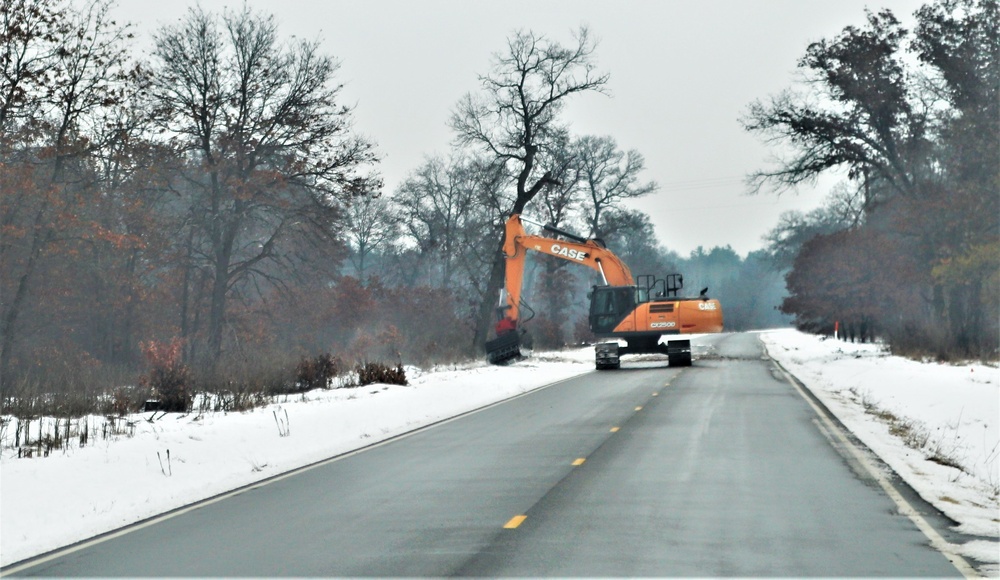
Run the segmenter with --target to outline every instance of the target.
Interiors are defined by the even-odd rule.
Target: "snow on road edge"
[[[952,365],[919,362],[889,355],[881,345],[847,343],[790,330],[760,333],[768,353],[800,381],[852,432],[929,503],[957,522],[956,531],[983,538],[961,545],[959,553],[988,564],[986,574],[995,575],[1000,571],[1000,500],[1000,458],[1000,368],[980,364]],[[867,407],[897,418],[897,424],[910,427],[911,442],[923,443],[918,448],[908,447],[900,437],[892,433],[890,424],[865,411]],[[963,469],[943,465],[928,458],[936,455],[956,461]]]

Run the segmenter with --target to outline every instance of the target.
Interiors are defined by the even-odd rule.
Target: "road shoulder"
[[[818,338],[787,331],[761,333],[761,339],[769,356],[791,375],[802,388],[865,447],[869,449],[885,466],[883,471],[890,470],[933,508],[955,522],[956,526],[940,531],[949,541],[942,539],[956,555],[975,560],[979,574],[997,576],[1000,551],[1000,510],[995,487],[989,484],[990,471],[983,482],[974,470],[946,465],[934,460],[933,450],[940,447],[942,425],[935,430],[940,441],[904,439],[906,432],[899,425],[924,425],[908,415],[906,405],[897,400],[908,391],[895,389],[892,383],[909,384],[914,383],[899,370],[893,378],[892,371],[922,364],[909,361],[886,360],[885,355],[863,356],[874,351],[868,345],[858,353],[852,347],[831,341],[825,345]],[[916,405],[927,405],[928,392],[943,398],[955,397],[955,388],[921,390],[912,386]],[[878,397],[885,397],[894,408],[893,413],[879,412]],[[964,412],[964,421],[977,425],[975,413]],[[964,371],[951,369],[951,374],[956,377]],[[952,386],[959,381],[951,378],[946,385]],[[886,393],[891,392],[896,398],[891,400]],[[974,400],[968,400],[969,407],[976,404]]]

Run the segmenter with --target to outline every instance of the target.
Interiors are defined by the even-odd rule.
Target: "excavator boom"
[[[520,214],[513,214],[506,224],[504,250],[506,261],[505,287],[506,301],[501,306],[513,320],[520,320],[520,300],[526,255],[529,250],[555,256],[590,268],[600,273],[606,285],[626,285],[632,283],[632,274],[628,266],[597,240],[588,240],[575,236],[576,239],[568,241],[527,234],[523,227]],[[572,235],[549,227],[549,229],[563,236]]]

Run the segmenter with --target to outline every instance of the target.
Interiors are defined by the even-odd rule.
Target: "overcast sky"
[[[686,256],[693,248],[731,245],[741,255],[763,246],[761,237],[775,225],[781,213],[790,209],[809,210],[821,204],[835,177],[795,194],[746,196],[743,180],[747,173],[766,166],[774,151],[741,128],[738,120],[751,102],[793,86],[797,62],[810,42],[834,36],[846,26],[864,24],[864,9],[890,8],[904,24],[912,23],[912,13],[925,2],[914,0],[682,0],[550,1],[501,0],[249,0],[251,6],[276,14],[282,35],[322,39],[326,53],[340,59],[345,102],[355,106],[356,131],[376,141],[383,159],[379,167],[389,193],[429,155],[447,154],[453,135],[447,124],[452,109],[463,93],[478,90],[477,75],[489,72],[492,54],[501,50],[512,31],[524,28],[565,43],[572,42],[571,31],[585,24],[600,43],[596,52],[599,68],[610,73],[610,97],[584,94],[571,101],[566,114],[575,135],[611,135],[622,149],[637,149],[647,158],[644,179],[659,182],[659,192],[630,205],[651,214],[661,244]],[[119,0],[118,19],[136,24],[141,47],[146,50],[150,31],[181,18],[193,1]],[[201,6],[210,12],[243,5],[235,0],[200,0]]]

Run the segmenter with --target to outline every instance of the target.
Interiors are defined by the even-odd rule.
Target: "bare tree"
[[[564,135],[565,128],[559,119],[568,96],[589,91],[605,92],[609,74],[597,72],[594,53],[597,45],[585,27],[574,34],[574,44],[567,47],[531,32],[519,31],[509,38],[506,51],[495,55],[492,73],[480,77],[481,93],[467,95],[460,100],[451,118],[451,126],[456,131],[458,143],[480,149],[505,166],[514,178],[515,189],[512,201],[497,200],[503,215],[520,213],[545,185],[555,182],[551,172],[538,166],[538,156]],[[485,343],[493,317],[493,307],[504,279],[504,263],[501,250],[503,243],[502,238],[497,245],[486,293],[477,318],[475,344],[480,346]]]
[[[583,136],[575,144],[580,170],[580,180],[584,191],[586,218],[593,237],[601,237],[603,233],[602,214],[607,210],[618,206],[622,201],[643,196],[656,191],[659,187],[654,181],[639,183],[639,175],[645,168],[644,158],[637,150],[621,151],[612,137]]]
[[[461,248],[462,229],[469,215],[474,211],[478,195],[469,178],[467,161],[456,155],[448,160],[437,157],[429,158],[406,178],[397,190],[395,198],[401,209],[407,233],[422,255],[437,262],[434,270],[440,273],[434,284],[443,287],[450,287]]]
[[[534,207],[543,213],[546,222],[557,227],[566,227],[567,223],[580,208],[582,195],[582,182],[583,174],[579,152],[568,139],[561,139],[552,144],[547,152],[542,162],[550,171],[553,178],[541,191],[534,201]]]
[[[78,9],[40,0],[3,0],[0,35],[2,42],[0,83],[0,161],[4,167],[0,221],[4,234],[0,247],[4,299],[0,319],[0,377],[7,376],[14,347],[19,339],[19,324],[24,310],[44,293],[31,291],[43,262],[57,253],[52,248],[67,239],[78,239],[92,226],[83,214],[90,208],[88,198],[99,194],[86,158],[101,146],[96,128],[108,111],[124,102],[133,71],[128,69],[127,29],[110,18],[111,0],[91,0]]]
[[[780,160],[777,168],[758,171],[747,178],[754,193],[769,183],[781,189],[797,186],[834,167],[845,167],[851,179],[865,184],[865,208],[868,213],[893,194],[916,195],[917,182],[928,170],[928,111],[917,105],[911,94],[905,64],[899,52],[907,33],[889,9],[875,14],[867,12],[868,26],[863,29],[848,26],[835,40],[821,40],[810,45],[798,65],[807,76],[812,95],[800,95],[787,91],[764,103],[759,101],[752,104],[742,122],[746,130],[763,135],[771,142],[792,144],[791,158]]]
[[[543,159],[543,164],[551,169],[554,180],[544,187],[532,203],[534,210],[542,213],[546,222],[554,227],[572,230],[569,222],[580,212],[582,199],[581,179],[582,175],[578,153],[568,137],[559,141],[547,151]],[[567,313],[570,300],[567,299],[576,280],[569,262],[540,254],[537,258],[542,269],[537,278],[534,297],[544,306],[534,332],[544,345],[547,341],[553,347],[564,343],[563,337],[569,321]]]
[[[400,221],[397,210],[389,199],[381,196],[366,196],[350,203],[346,211],[347,222],[346,232],[351,252],[351,263],[360,280],[364,283],[367,271],[371,266],[369,258],[376,252],[384,251],[400,236]]]
[[[428,284],[461,292],[469,285],[483,292],[485,282],[477,282],[487,274],[492,263],[492,257],[484,258],[493,248],[501,211],[497,200],[504,200],[503,189],[509,181],[503,167],[494,164],[488,159],[454,152],[447,160],[440,157],[429,158],[400,185],[394,199],[400,208],[406,233],[419,255],[422,273],[419,277]],[[484,244],[490,248],[484,253]]]
[[[303,40],[282,45],[273,17],[245,9],[216,16],[193,7],[179,23],[162,28],[155,36],[156,79],[154,92],[162,111],[161,123],[166,135],[188,161],[182,189],[190,198],[190,225],[193,229],[192,259],[211,273],[208,344],[212,361],[222,355],[227,299],[237,285],[282,284],[272,268],[295,269],[291,255],[281,251],[285,241],[309,235],[327,244],[335,240],[339,201],[378,189],[378,179],[361,171],[375,161],[372,143],[350,135],[351,109],[338,103],[341,86],[333,82],[340,63],[319,53],[319,42]]]
[[[31,123],[42,108],[44,98],[58,63],[57,55],[63,39],[70,30],[70,21],[66,7],[56,2],[43,2],[39,0],[1,0],[0,5],[0,56],[0,138],[7,142],[15,131]]]

